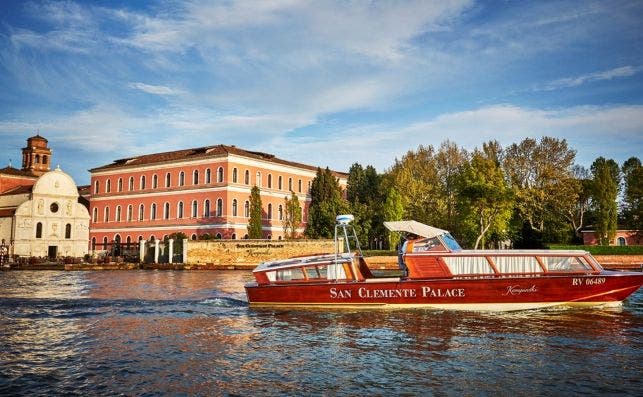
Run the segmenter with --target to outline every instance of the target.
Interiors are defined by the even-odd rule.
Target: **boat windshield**
[[[462,249],[458,242],[455,239],[450,233],[446,233],[441,236],[440,236],[442,240],[446,246],[450,251],[461,251]]]

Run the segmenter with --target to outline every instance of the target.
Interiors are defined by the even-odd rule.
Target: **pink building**
[[[640,245],[643,241],[642,235],[640,231],[634,230],[617,230],[613,241],[610,242],[610,245],[617,245],[621,246],[632,245]],[[598,240],[595,231],[591,230],[582,231],[584,245],[598,245]]]

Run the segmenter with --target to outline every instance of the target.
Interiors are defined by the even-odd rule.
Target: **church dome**
[[[43,194],[50,195],[63,196],[77,199],[79,195],[77,187],[72,177],[58,168],[54,170],[47,172],[40,177],[33,187],[32,193],[34,196]]]

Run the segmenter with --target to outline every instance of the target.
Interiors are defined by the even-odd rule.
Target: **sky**
[[[643,157],[643,1],[475,1],[471,0],[405,1],[328,1],[324,0],[226,1],[0,1],[0,166],[21,167],[21,151],[28,137],[39,134],[47,138],[53,151],[53,163],[71,175],[78,185],[88,184],[92,168],[137,155],[220,144],[266,152],[288,160],[344,171],[356,162],[384,172],[408,151],[449,140],[469,150],[495,139],[504,147],[527,138],[563,137],[576,152],[576,163],[588,167],[599,155],[621,163],[631,156]]]

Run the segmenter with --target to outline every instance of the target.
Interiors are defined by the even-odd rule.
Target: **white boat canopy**
[[[430,226],[424,224],[413,220],[406,220],[404,221],[390,221],[384,222],[384,226],[389,230],[395,232],[403,232],[412,233],[422,237],[431,238],[439,236],[450,232],[437,228]]]

